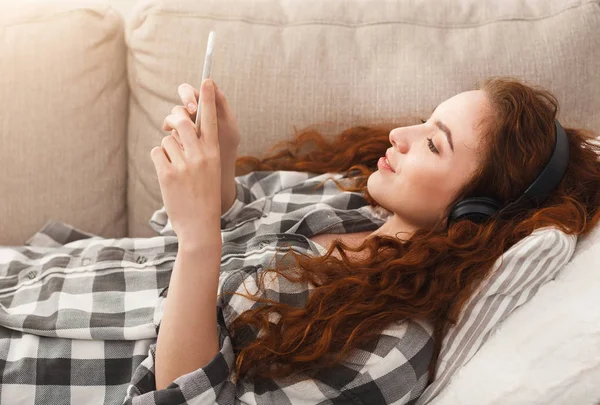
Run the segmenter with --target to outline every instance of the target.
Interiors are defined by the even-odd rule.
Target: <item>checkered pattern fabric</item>
[[[264,384],[253,384],[243,379],[235,385],[230,377],[235,355],[228,327],[236,316],[256,305],[255,301],[221,292],[255,293],[261,272],[280,260],[287,248],[308,255],[323,255],[325,248],[307,239],[315,234],[359,232],[378,229],[385,221],[385,215],[373,209],[359,193],[342,191],[330,180],[317,190],[316,185],[327,178],[346,181],[342,174],[318,174],[290,171],[258,171],[236,178],[237,198],[230,210],[221,217],[222,253],[218,294],[216,301],[220,350],[208,364],[176,379],[165,389],[156,391],[154,371],[156,341],[178,245],[164,207],[153,213],[150,224],[159,236],[148,238],[106,239],[51,220],[22,246],[0,246],[0,403],[14,405],[81,404],[212,404],[413,404],[426,387],[428,365],[433,351],[432,327],[425,323],[405,321],[390,325],[370,347],[358,349],[342,363],[312,379],[277,379]],[[266,277],[266,289],[260,295],[299,307],[305,303],[313,286],[289,282],[281,277]]]

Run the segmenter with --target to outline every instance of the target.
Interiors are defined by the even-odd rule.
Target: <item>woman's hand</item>
[[[201,244],[205,241],[215,239],[220,243],[221,181],[221,167],[217,112],[215,100],[215,93],[211,85],[213,79],[206,79],[202,84],[201,111],[201,135],[198,139],[193,121],[179,114],[172,114],[166,117],[165,122],[179,134],[180,144],[172,134],[164,137],[160,147],[154,147],[151,151],[151,157],[156,169],[165,208],[173,228],[179,239],[179,244],[188,246]]]
[[[235,179],[236,169],[236,162],[238,155],[238,148],[240,140],[240,132],[234,115],[230,108],[224,95],[213,80],[215,87],[215,97],[216,103],[221,161],[221,215],[228,211],[235,201],[237,192]],[[175,106],[171,111],[172,115],[176,115],[188,120],[193,123],[195,122],[197,102],[199,91],[185,82],[178,87],[178,92],[183,104]],[[180,137],[176,130],[165,120],[163,124],[163,130],[170,130],[173,136],[183,149],[183,146]]]
[[[225,96],[214,82],[215,90],[215,94],[218,123],[218,136],[221,154],[221,162],[228,164],[233,161],[234,166],[240,141],[240,133],[236,119],[226,100]],[[199,91],[187,83],[182,83],[178,88],[178,93],[183,104],[175,106],[171,111],[171,115],[179,115],[188,119],[195,123],[197,107],[197,101],[199,97]],[[165,119],[163,126],[163,130],[172,130],[172,134],[181,146],[183,146],[179,136],[173,127]]]

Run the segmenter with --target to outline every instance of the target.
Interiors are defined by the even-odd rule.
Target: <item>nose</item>
[[[394,148],[400,153],[407,153],[410,147],[409,137],[405,135],[406,129],[404,128],[397,128],[392,130],[389,135],[389,139]]]

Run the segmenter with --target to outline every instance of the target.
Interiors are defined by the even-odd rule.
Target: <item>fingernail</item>
[[[188,106],[188,110],[192,113],[196,111],[196,108],[194,104],[190,102],[187,106]]]
[[[214,91],[213,90],[212,80],[209,78],[205,80],[205,91],[210,92]]]

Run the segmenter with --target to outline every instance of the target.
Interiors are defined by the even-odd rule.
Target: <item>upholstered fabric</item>
[[[152,235],[147,219],[161,203],[159,188],[149,152],[166,134],[161,128],[164,118],[178,101],[177,86],[183,82],[200,86],[206,42],[211,29],[216,32],[212,76],[223,91],[237,117],[242,136],[240,154],[260,155],[276,140],[290,139],[296,130],[315,124],[328,136],[354,125],[396,122],[402,117],[428,115],[438,103],[462,91],[471,89],[482,79],[495,75],[511,75],[554,91],[561,104],[560,119],[564,126],[574,125],[600,129],[600,53],[600,0],[514,0],[510,1],[448,0],[367,1],[363,0],[242,1],[238,0],[168,0],[142,3],[127,27],[129,80],[132,85],[128,147],[130,151],[128,197],[130,233],[135,236]]]
[[[238,119],[242,135],[240,154],[260,154],[276,140],[290,139],[296,130],[314,124],[328,136],[354,125],[395,122],[402,117],[428,114],[438,103],[492,75],[511,75],[553,90],[562,105],[559,117],[564,125],[600,129],[600,75],[600,0],[517,0],[501,3],[466,0],[385,2],[350,0],[260,1],[139,1],[125,24],[121,16],[102,1],[63,1],[29,0],[16,6],[0,2],[0,117],[3,146],[0,156],[4,168],[0,183],[0,243],[17,245],[49,219],[64,221],[107,237],[152,235],[147,219],[161,203],[159,187],[149,153],[165,134],[160,125],[178,101],[177,86],[184,81],[198,87],[208,32],[215,29],[216,37],[212,76],[226,95]]]
[[[27,237],[37,230],[49,219],[63,220],[78,227],[109,237],[127,236],[126,188],[127,167],[126,140],[129,87],[127,83],[123,18],[102,2],[62,1],[30,1],[0,2],[0,167],[0,245],[22,245]]]

